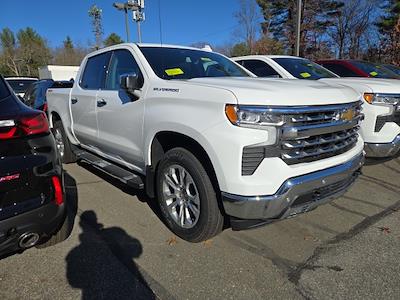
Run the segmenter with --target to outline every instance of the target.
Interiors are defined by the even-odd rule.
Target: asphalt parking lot
[[[75,224],[71,237],[66,241],[54,247],[43,249],[33,249],[0,260],[0,299],[237,299],[400,299],[400,157],[387,161],[369,161],[356,185],[345,196],[310,213],[251,231],[232,232],[229,228],[212,240],[198,244],[191,244],[174,237],[158,218],[154,206],[145,196],[133,190],[126,189],[118,183],[88,167],[73,164],[65,167],[67,171],[67,188],[71,211],[76,211]]]

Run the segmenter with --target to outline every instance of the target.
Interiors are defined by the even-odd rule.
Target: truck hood
[[[363,78],[354,78],[348,77],[350,78],[326,78],[318,80],[322,82],[339,84],[351,87],[362,93],[366,92],[381,93],[387,93],[400,94],[400,80],[395,79]],[[364,87],[364,91],[359,89],[363,89]]]
[[[345,86],[339,85],[334,87],[330,84],[316,81],[302,81],[294,79],[274,79],[252,78],[244,78],[234,77],[230,78],[224,77],[219,78],[197,78],[188,80],[188,83],[206,86],[228,90],[234,94],[237,99],[239,104],[248,105],[280,105],[285,106],[308,105],[324,105],[346,103],[357,101],[361,99],[361,94],[357,92],[353,89]]]

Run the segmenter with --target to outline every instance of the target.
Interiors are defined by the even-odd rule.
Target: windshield
[[[242,68],[223,56],[215,53],[198,50],[173,48],[153,47],[139,47],[152,68],[158,77],[168,80],[173,79],[186,79],[210,77],[250,77]]]
[[[387,68],[398,75],[400,75],[400,67],[394,65],[390,65],[391,64],[387,65],[385,65],[383,66]]]
[[[386,68],[381,65],[363,61],[351,61],[352,64],[361,70],[366,73],[371,77],[375,78],[400,79],[400,76]]]
[[[36,80],[30,79],[6,79],[10,86],[11,86],[15,93],[23,93],[26,91],[30,84],[36,82]]]
[[[292,58],[271,58],[280,65],[287,71],[296,78],[301,79],[317,80],[323,78],[337,78],[338,76],[330,71],[319,65],[306,59]]]

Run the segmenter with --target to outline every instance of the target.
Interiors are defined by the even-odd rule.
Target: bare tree
[[[237,11],[234,15],[238,22],[239,23],[238,34],[241,38],[245,40],[246,44],[249,49],[250,53],[253,53],[260,25],[260,21],[261,17],[257,3],[253,0],[239,0],[240,7],[238,13]]]
[[[347,57],[356,58],[360,58],[362,53],[361,45],[363,41],[368,41],[368,35],[372,26],[373,26],[372,13],[376,6],[378,1],[374,0],[348,0],[335,16],[336,22],[331,26],[330,35],[337,48],[337,54],[338,58],[343,58]]]

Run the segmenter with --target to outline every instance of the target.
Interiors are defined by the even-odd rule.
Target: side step
[[[80,150],[76,152],[77,159],[84,161],[103,172],[131,187],[137,189],[143,189],[144,185],[143,181],[141,177],[129,171],[99,157],[95,155],[85,151]]]

